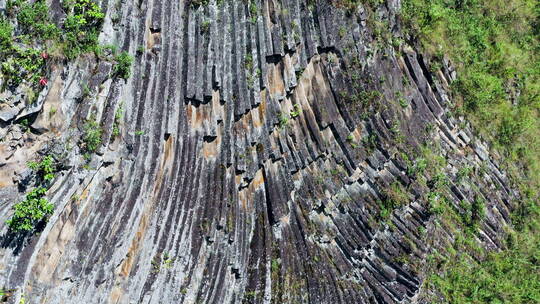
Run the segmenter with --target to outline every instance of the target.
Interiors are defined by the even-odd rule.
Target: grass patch
[[[501,252],[489,253],[485,259],[479,261],[466,254],[457,254],[451,258],[447,259],[444,265],[445,270],[442,275],[432,275],[427,281],[431,288],[435,288],[445,296],[445,303],[540,303],[540,243],[530,238],[521,236],[513,236],[514,242],[510,248]]]
[[[406,31],[433,57],[432,66],[441,66],[443,54],[449,56],[458,70],[458,77],[451,85],[455,104],[454,113],[466,116],[482,137],[490,142],[494,149],[503,153],[503,165],[515,184],[521,191],[522,197],[513,215],[513,227],[509,232],[511,237],[507,244],[508,250],[487,254],[480,258],[471,253],[476,250],[470,245],[452,258],[427,281],[431,288],[438,290],[448,303],[540,303],[540,241],[538,193],[540,186],[540,86],[540,2],[532,0],[470,0],[466,1],[450,0],[403,0],[401,16]],[[458,223],[472,233],[483,215],[484,201],[478,199],[470,203],[464,202],[461,206],[465,211]],[[468,176],[468,172],[460,172],[462,178]]]
[[[378,216],[381,220],[385,220],[389,218],[391,214],[395,209],[400,207],[408,203],[410,198],[406,189],[398,182],[394,182],[382,192],[383,199],[379,203],[380,210]]]
[[[454,111],[458,114],[467,116],[481,135],[492,143],[494,148],[505,153],[505,160],[509,170],[523,171],[524,176],[520,181],[527,188],[540,189],[540,136],[540,84],[540,4],[533,0],[478,0],[462,1],[438,0],[434,1],[420,0],[404,0],[401,15],[407,30],[420,41],[425,50],[433,55],[435,66],[445,53],[452,59],[458,70],[458,79],[452,83],[455,105]]]

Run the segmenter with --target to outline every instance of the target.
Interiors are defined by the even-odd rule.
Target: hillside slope
[[[86,303],[431,303],[442,296],[423,281],[460,248],[479,260],[489,251],[505,248],[506,232],[520,195],[500,165],[501,157],[477,136],[465,118],[453,115],[450,85],[458,76],[449,58],[433,68],[430,57],[404,35],[398,17],[400,0],[390,0],[378,5],[354,5],[328,1],[273,0],[267,1],[103,1],[99,4],[103,17],[95,17],[100,45],[113,45],[90,53],[91,42],[75,52],[68,34],[62,34],[63,51],[53,50],[50,41],[34,45],[44,63],[39,75],[17,84],[2,82],[0,161],[0,223],[2,238],[0,253],[0,282],[10,303]],[[52,214],[29,231],[15,231],[4,223],[12,217],[14,206],[34,187],[45,187],[47,201],[55,205]],[[70,29],[64,20],[70,12],[59,0],[47,1],[51,23],[66,31]],[[16,31],[24,32],[24,25],[4,11]],[[53,160],[51,179],[43,161],[49,155]],[[24,86],[35,88],[33,100]]]

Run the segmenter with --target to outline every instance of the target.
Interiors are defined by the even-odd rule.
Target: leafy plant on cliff
[[[54,179],[55,166],[53,157],[51,155],[47,155],[39,162],[30,162],[28,163],[28,167],[35,171],[39,178],[46,182],[51,181]]]
[[[120,124],[123,117],[123,106],[121,103],[120,105],[115,113],[113,125],[113,128],[111,134],[112,137],[118,137],[120,134]]]
[[[41,72],[44,67],[43,59],[40,56],[39,50],[35,49],[26,49],[18,47],[13,47],[8,58],[5,59],[1,66],[1,71],[5,81],[5,85],[12,86],[17,86],[25,80],[31,81],[33,84],[37,84],[40,77]]]
[[[100,146],[102,142],[101,135],[102,137],[102,129],[98,123],[93,119],[89,119],[83,127],[83,131],[81,147],[85,152],[93,153],[97,151]]]
[[[126,52],[122,52],[115,57],[116,64],[113,69],[115,75],[116,75],[124,79],[128,79],[130,77],[131,73],[131,66],[133,62],[133,57],[128,54],[130,53]]]
[[[29,162],[28,165],[34,171],[37,176],[37,187],[28,192],[24,200],[18,203],[13,206],[14,213],[10,219],[6,221],[6,223],[12,232],[17,232],[32,231],[38,223],[48,220],[46,219],[54,211],[54,205],[49,202],[45,197],[47,190],[46,186],[54,179],[54,172],[56,172],[56,165],[54,159],[51,155],[47,155],[38,162]]]
[[[191,6],[196,7],[203,6],[207,6],[209,2],[209,0],[190,0],[189,2]]]
[[[0,54],[5,54],[7,51],[11,49],[12,45],[12,32],[13,28],[12,27],[8,21],[2,18],[0,18]]]
[[[6,222],[10,230],[14,232],[31,231],[33,230],[36,224],[46,219],[46,217],[52,213],[54,209],[54,205],[52,204],[44,197],[47,189],[43,187],[38,187],[30,191],[26,196],[25,200],[14,205],[13,208],[15,212],[11,218]]]
[[[50,21],[47,2],[43,0],[39,0],[32,3],[20,3],[20,9],[17,14],[17,19],[22,28],[24,33],[31,35],[39,39],[47,40],[48,39],[56,38],[59,33],[59,30],[55,24]]]
[[[65,56],[70,59],[74,58],[84,52],[88,52],[96,49],[98,36],[101,24],[105,16],[98,4],[92,0],[66,0],[62,2],[66,18],[61,24],[57,25],[51,20],[49,6],[45,0],[28,1],[24,0],[9,0],[6,6],[6,15],[0,17],[0,59],[2,60],[1,69],[2,76],[5,80],[3,89],[10,87],[16,87],[27,80],[31,86],[46,85],[41,79],[46,79],[45,62],[49,56],[49,51],[58,56]],[[15,37],[12,24],[18,25],[15,32],[22,34]]]
[[[64,0],[63,5],[64,9],[68,14],[63,26],[64,30],[63,40],[66,45],[64,52],[68,58],[73,58],[84,52],[93,51],[97,46],[99,30],[105,16],[98,4],[92,0]]]

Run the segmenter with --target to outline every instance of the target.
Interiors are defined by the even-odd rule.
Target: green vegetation
[[[363,3],[368,5],[368,7],[375,7],[385,2],[383,1],[385,0],[339,0],[334,3],[336,6],[344,8],[349,13],[353,13],[360,3]]]
[[[175,259],[175,258],[170,256],[166,251],[163,255],[162,262],[165,268],[171,268]]]
[[[410,105],[409,104],[405,98],[401,97],[398,100],[399,103],[402,108],[406,108]]]
[[[44,62],[40,55],[39,50],[33,49],[25,49],[17,47],[13,47],[9,52],[2,54],[7,56],[1,66],[1,72],[6,82],[6,86],[17,86],[26,80],[34,84],[37,84],[44,67]]]
[[[83,127],[83,133],[81,147],[85,152],[89,153],[93,153],[97,151],[101,145],[102,141],[101,136],[102,138],[102,129],[98,123],[93,119],[89,119]]]
[[[54,172],[56,171],[53,157],[49,155],[47,155],[39,162],[29,162],[27,166],[36,172],[37,176],[44,181],[52,181],[54,178]]]
[[[192,7],[207,6],[209,4],[209,0],[190,0],[189,3],[190,3]]]
[[[257,10],[258,10],[256,1],[255,0],[251,0],[249,1],[249,5],[250,19],[251,23],[256,24],[257,20]]]
[[[3,19],[0,19],[0,53],[5,53],[11,49],[12,45],[12,32],[13,28],[12,27],[7,20]]]
[[[460,202],[463,209],[465,211],[461,213],[461,222],[464,223],[467,229],[471,229],[472,231],[476,231],[480,222],[485,216],[485,201],[481,198],[477,198],[471,203],[464,200]]]
[[[504,251],[479,255],[471,235],[484,212],[484,202],[480,198],[470,203],[462,202],[461,207],[464,211],[455,222],[466,230],[465,242],[456,241],[453,250],[459,252],[448,258],[427,282],[430,287],[441,292],[448,303],[540,303],[540,208],[538,202],[540,183],[540,73],[540,2],[533,0],[469,0],[465,1],[449,0],[404,0],[402,4],[402,17],[405,30],[419,41],[423,47],[433,58],[432,67],[438,68],[444,55],[448,56],[457,67],[458,77],[452,84],[456,114],[465,115],[482,136],[492,143],[494,149],[504,153],[504,164],[516,186],[521,189],[522,198],[513,214],[513,228],[509,232],[511,236]],[[471,174],[471,168],[464,168],[458,172],[458,179],[462,180]],[[428,199],[434,202],[440,197],[439,192],[434,192]],[[443,205],[435,205],[435,211]]]
[[[145,51],[145,46],[139,46],[136,51],[137,54],[139,55],[144,53]]]
[[[101,24],[105,16],[98,4],[92,0],[63,0],[62,5],[64,11],[67,15],[63,24],[59,27],[51,22],[47,3],[43,0],[39,0],[33,3],[29,3],[23,0],[15,0],[8,3],[9,11],[17,15],[17,19],[24,33],[28,34],[30,40],[51,40],[60,45],[66,57],[73,58],[84,52],[93,51],[97,46],[97,40]]]
[[[248,53],[244,58],[244,65],[246,70],[251,71],[253,68],[253,55]]]
[[[302,111],[301,106],[298,104],[294,104],[294,110],[291,110],[290,112],[290,116],[291,118],[295,118],[299,116]]]
[[[210,20],[205,20],[201,23],[200,30],[202,34],[204,34],[208,33],[210,28],[211,23]]]
[[[69,58],[74,58],[82,53],[94,51],[98,45],[97,41],[101,24],[105,16],[98,4],[92,0],[63,0],[63,6],[68,15],[66,18],[64,25],[64,30],[63,41],[65,44],[64,53]]]
[[[415,160],[414,165],[408,167],[407,171],[408,175],[415,177],[419,176],[417,175],[422,175],[424,171],[425,171],[427,166],[427,162],[426,160],[422,158],[419,158]]]
[[[112,137],[118,137],[120,134],[120,124],[123,117],[123,106],[121,103],[120,105],[115,113],[112,132]]]
[[[288,124],[290,117],[288,114],[284,113],[280,113],[278,119],[279,117],[279,127],[282,128],[286,126]]]
[[[246,78],[249,90],[254,88],[257,81],[258,80],[260,79],[261,75],[261,71],[258,67],[253,74],[251,70],[247,70],[247,74]]]
[[[55,178],[56,166],[54,159],[51,155],[46,155],[40,162],[29,162],[28,165],[35,173],[37,178],[37,187],[28,192],[24,200],[14,205],[13,208],[15,211],[11,218],[5,221],[11,232],[19,232],[32,231],[38,223],[48,220],[47,217],[52,214],[54,207],[45,197],[47,190],[46,186]]]
[[[9,1],[8,6],[10,11],[15,10],[16,6],[22,6],[17,15],[19,24],[24,35],[14,37],[13,32],[14,28],[4,16],[0,16],[0,58],[2,62],[1,67],[1,73],[4,80],[2,91],[9,87],[17,86],[24,81],[30,81],[36,85],[44,66],[44,62],[40,56],[40,51],[36,49],[21,47],[18,43],[30,40],[29,34],[32,33],[38,37],[46,38],[53,35],[51,27],[47,26],[48,18],[46,11],[47,7],[44,3],[39,1],[32,4],[24,4],[20,1]]]
[[[96,50],[98,46],[97,39],[104,16],[98,4],[92,0],[63,0],[62,6],[66,15],[65,21],[58,26],[50,20],[49,8],[46,0],[39,0],[32,2],[25,0],[8,0],[6,16],[0,16],[0,46],[1,74],[5,80],[3,90],[9,87],[16,87],[23,82],[29,82],[32,86],[43,85],[47,82],[37,81],[45,78],[45,62],[50,55],[72,59],[82,53]],[[14,29],[7,17],[16,18],[20,35],[14,36]]]
[[[447,303],[540,303],[540,280],[539,276],[540,244],[531,238],[524,238],[520,236],[512,236],[518,239],[516,244],[510,248],[501,252],[491,253],[483,260],[479,262],[467,254],[458,255],[454,258],[441,260],[442,266],[446,271],[441,275],[432,275],[428,282],[429,286],[440,291],[445,297]]]
[[[55,24],[51,22],[49,15],[47,3],[44,1],[37,1],[33,3],[24,3],[24,1],[17,1],[20,8],[17,14],[17,19],[25,34],[30,34],[45,40],[57,38],[59,31]]]
[[[382,94],[378,91],[374,90],[368,91],[361,90],[352,98],[356,101],[355,102],[359,103],[365,107],[370,107],[368,106],[373,105],[377,106],[380,101],[382,97]]]
[[[271,261],[271,274],[272,282],[276,282],[277,286],[278,284],[277,288],[279,291],[280,279],[281,259],[279,258],[273,258]]]
[[[384,220],[388,219],[393,211],[403,205],[409,202],[409,197],[408,193],[400,183],[396,182],[392,184],[382,192],[383,200],[378,203],[380,208],[378,216],[380,219]]]
[[[371,154],[377,146],[378,140],[377,136],[375,134],[371,134],[363,138],[362,139],[362,143],[365,148],[366,152],[369,154]]]
[[[486,202],[480,191],[471,183],[471,190],[475,192],[474,199],[465,199],[455,205],[450,198],[451,192],[449,179],[453,176],[448,174],[451,170],[443,156],[439,154],[437,145],[427,145],[418,150],[413,158],[402,153],[401,157],[407,165],[407,174],[413,179],[413,183],[418,183],[429,190],[424,198],[428,204],[428,209],[434,219],[434,224],[454,237],[454,242],[442,246],[439,252],[436,251],[427,258],[430,274],[424,283],[428,290],[435,291],[434,297],[426,300],[431,303],[537,303],[540,295],[540,255],[538,238],[530,233],[539,229],[533,217],[527,228],[517,231],[509,231],[508,241],[506,242],[507,250],[494,253],[482,248],[477,241],[477,233],[486,214]],[[453,177],[455,182],[464,182],[475,174],[479,176],[483,174],[483,165],[475,169],[464,164]],[[399,198],[401,191],[393,191],[391,186],[386,196]],[[400,199],[391,199],[389,203],[381,202],[384,206],[397,206],[391,202]],[[382,208],[382,217],[386,214]],[[443,296],[444,300],[439,299],[439,295]]]
[[[30,191],[26,196],[25,200],[14,205],[13,208],[15,211],[14,215],[6,222],[10,230],[14,232],[30,231],[34,229],[35,225],[43,220],[54,211],[54,205],[52,204],[44,197],[47,189],[43,187],[38,187]]]
[[[121,53],[115,56],[116,65],[114,66],[113,70],[114,74],[124,79],[128,79],[130,77],[131,73],[131,66],[133,62],[133,57],[128,54],[130,53],[126,52],[121,52]]]
[[[175,258],[170,256],[167,252],[166,252],[161,255],[157,254],[152,260],[151,262],[152,268],[152,273],[158,273],[162,270],[162,266],[166,269],[170,269],[173,265]]]
[[[403,3],[402,16],[405,24],[410,33],[418,37],[426,50],[434,56],[435,62],[445,54],[449,55],[458,68],[458,78],[452,85],[456,103],[455,112],[459,114],[465,114],[484,137],[492,142],[497,150],[504,151],[508,167],[512,170],[522,165],[528,178],[520,179],[528,188],[539,189],[540,183],[540,138],[536,135],[540,134],[540,4],[533,0],[514,0],[508,1],[494,0],[446,1],[408,0]]]

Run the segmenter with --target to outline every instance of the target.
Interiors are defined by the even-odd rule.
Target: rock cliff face
[[[335,1],[270,0],[266,1],[214,0],[199,5],[182,1],[101,1],[106,16],[100,38],[102,44],[115,44],[135,57],[131,77],[126,80],[109,77],[113,64],[86,54],[71,62],[61,61],[50,64],[49,82],[32,105],[12,101],[21,94],[9,93],[12,103],[2,106],[0,177],[0,223],[2,234],[0,285],[10,293],[6,300],[16,304],[24,296],[26,303],[423,303],[430,291],[421,285],[432,266],[428,257],[435,252],[444,255],[446,245],[455,241],[451,223],[442,220],[441,204],[461,215],[468,212],[465,205],[484,202],[486,216],[478,219],[477,239],[484,248],[500,249],[515,194],[493,155],[475,136],[464,120],[451,115],[448,84],[456,76],[449,61],[439,70],[430,69],[429,60],[403,39],[398,21],[399,0],[389,0],[373,9],[361,5],[349,11]],[[63,164],[46,196],[55,206],[54,213],[38,234],[19,236],[10,234],[4,222],[13,214],[11,206],[23,197],[26,163],[42,154],[54,154]],[[77,144],[89,119],[95,120],[103,130],[98,152],[84,158]],[[31,118],[31,132],[23,132],[16,120]],[[51,0],[50,8],[59,7],[59,0]]]

